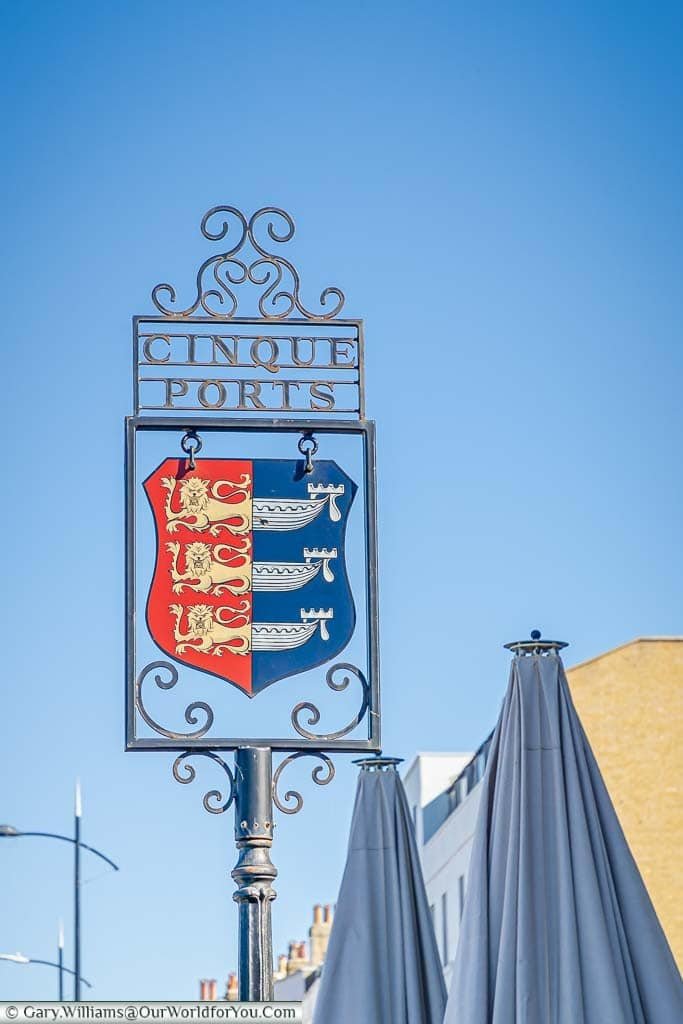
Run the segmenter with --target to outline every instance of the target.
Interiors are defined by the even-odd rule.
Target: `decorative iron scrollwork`
[[[359,668],[349,663],[338,663],[330,668],[326,674],[326,685],[335,692],[341,692],[347,689],[352,677],[360,682],[362,689],[362,701],[358,712],[350,722],[342,728],[336,731],[328,733],[315,733],[301,725],[300,718],[302,712],[306,711],[310,712],[307,723],[308,726],[315,726],[320,720],[321,714],[317,706],[307,701],[296,704],[291,713],[291,721],[294,728],[299,735],[310,740],[319,740],[330,741],[340,739],[354,730],[360,723],[366,715],[370,700],[370,687],[364,675]],[[339,682],[335,682],[335,675],[341,672],[346,673]]]
[[[193,782],[196,777],[196,768],[185,759],[192,757],[206,757],[218,763],[228,777],[229,787],[227,795],[224,797],[221,791],[217,789],[210,790],[205,793],[203,799],[203,806],[209,813],[216,814],[224,813],[234,801],[236,790],[234,774],[232,770],[224,760],[213,751],[202,751],[188,750],[178,756],[175,760],[172,767],[173,775],[177,782],[185,785]]]
[[[169,674],[169,680],[164,680],[158,671],[154,677],[155,683],[160,689],[169,690],[177,684],[179,677],[178,671],[172,663],[161,661],[156,661],[149,664],[142,669],[137,678],[135,686],[135,702],[138,712],[149,727],[162,736],[174,740],[198,739],[206,735],[212,727],[214,720],[214,713],[211,707],[204,701],[194,701],[186,707],[184,715],[186,722],[190,725],[196,725],[199,720],[195,712],[202,711],[206,716],[205,723],[195,730],[187,732],[179,732],[166,729],[153,718],[145,708],[142,697],[142,685],[146,677],[157,670],[161,670]]]
[[[231,248],[207,258],[197,272],[195,301],[184,309],[176,309],[177,297],[175,288],[169,283],[160,283],[152,290],[152,302],[165,317],[185,318],[198,312],[226,321],[235,316],[239,308],[238,287],[248,282],[263,289],[258,300],[259,314],[266,320],[277,321],[296,314],[311,320],[324,321],[338,316],[345,302],[345,295],[339,288],[331,286],[322,290],[319,301],[321,309],[316,313],[305,307],[300,297],[300,276],[294,265],[282,255],[272,251],[256,238],[256,230],[262,221],[267,222],[266,232],[271,242],[282,244],[289,242],[295,234],[295,223],[288,213],[273,206],[257,210],[248,221],[242,212],[231,206],[217,206],[207,212],[201,222],[201,233],[209,241],[221,241],[231,236],[236,242]],[[251,245],[255,255],[238,258],[247,243]],[[213,231],[209,225],[222,216],[222,224]],[[330,301],[334,302],[332,308],[326,309]]]
[[[320,786],[328,785],[335,776],[335,767],[330,757],[319,751],[298,751],[291,754],[283,760],[273,774],[272,787],[273,802],[278,809],[285,814],[292,815],[297,813],[302,809],[304,801],[300,792],[292,789],[286,791],[284,795],[280,798],[278,787],[281,774],[288,765],[303,757],[311,757],[318,758],[322,763],[312,768],[311,777],[314,783]]]

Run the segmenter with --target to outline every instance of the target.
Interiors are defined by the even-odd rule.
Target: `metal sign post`
[[[294,222],[286,212],[269,206],[248,217],[227,205],[209,210],[200,226],[205,240],[225,244],[198,267],[195,298],[183,307],[172,284],[158,284],[152,291],[153,312],[133,318],[134,414],[126,420],[127,662],[126,749],[174,751],[173,776],[183,784],[196,779],[195,756],[211,760],[225,775],[228,786],[205,793],[204,808],[217,815],[234,805],[237,863],[233,871],[239,915],[239,993],[242,1000],[268,1000],[273,997],[271,908],[277,872],[270,859],[274,808],[287,815],[299,812],[304,800],[296,790],[278,791],[283,770],[301,757],[314,756],[313,783],[326,786],[335,777],[330,752],[370,754],[380,751],[374,424],[365,418],[363,321],[339,317],[346,298],[336,286],[323,289],[316,312],[303,303],[299,273],[280,248],[294,237]],[[314,697],[321,669],[328,696],[359,691],[359,708],[345,724],[324,732],[318,728],[325,711]],[[296,681],[304,697],[282,714],[282,701]],[[194,691],[189,702],[173,702],[185,687]],[[165,712],[154,710],[164,692],[170,702]],[[182,712],[184,727],[164,724]],[[234,768],[218,752],[235,751]],[[273,755],[285,755],[273,769]]]
[[[269,859],[273,836],[272,813],[272,754],[268,747],[242,747],[237,750],[235,757],[236,789],[235,816],[235,838],[239,854],[237,864],[231,875],[238,887],[233,897],[239,906],[239,987],[241,1000],[273,1000],[271,904],[276,895],[272,884],[278,872]]]

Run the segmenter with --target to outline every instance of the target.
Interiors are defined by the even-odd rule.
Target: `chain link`
[[[188,430],[181,439],[181,448],[189,457],[188,463],[190,471],[196,469],[195,460],[195,456],[202,449],[203,443],[197,433],[193,430]]]
[[[319,446],[318,443],[312,434],[308,433],[302,436],[298,442],[298,449],[305,459],[304,473],[309,474],[313,472],[314,466],[312,456],[316,454]]]

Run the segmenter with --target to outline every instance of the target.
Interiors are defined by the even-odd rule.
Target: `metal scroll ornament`
[[[142,720],[161,736],[171,739],[200,739],[207,734],[213,725],[215,716],[212,707],[204,700],[193,700],[185,709],[184,718],[188,725],[198,725],[200,721],[196,712],[203,712],[204,721],[198,728],[182,732],[168,728],[156,720],[144,706],[142,695],[142,685],[147,676],[154,675],[155,682],[161,690],[171,690],[179,680],[177,668],[169,662],[151,662],[142,669],[135,683],[135,706]],[[360,707],[349,723],[333,732],[315,732],[300,723],[303,713],[308,712],[307,726],[317,725],[322,716],[318,708],[308,700],[303,700],[293,708],[291,716],[292,724],[300,736],[313,741],[339,739],[353,731],[367,715],[370,702],[370,686],[366,678],[359,669],[347,662],[339,662],[327,671],[326,684],[337,694],[347,689],[352,679],[358,680],[361,690]]]
[[[148,726],[160,735],[173,740],[197,740],[206,735],[212,727],[214,720],[214,713],[210,705],[203,701],[196,701],[189,704],[185,710],[184,716],[186,721],[189,725],[197,725],[199,721],[195,712],[200,711],[205,714],[205,721],[195,730],[183,732],[169,730],[156,721],[149,713],[145,707],[142,697],[142,685],[147,676],[154,673],[154,680],[159,689],[170,690],[178,683],[179,675],[174,665],[168,662],[157,661],[148,664],[140,673],[136,681],[135,692],[135,704],[140,715]],[[165,680],[159,672],[167,673],[169,678]]]
[[[317,725],[321,718],[321,714],[317,706],[307,701],[297,704],[292,711],[291,720],[293,727],[300,736],[313,741],[317,740],[330,741],[339,739],[347,735],[357,727],[365,716],[369,705],[370,695],[370,689],[367,681],[361,670],[349,663],[337,663],[326,672],[326,685],[335,692],[342,692],[348,688],[351,678],[355,678],[361,685],[362,691],[362,698],[359,710],[352,720],[339,730],[328,733],[315,733],[301,724],[300,717],[304,711],[309,711],[308,726]],[[343,672],[342,678],[337,681],[334,677]]]
[[[361,684],[361,702],[359,710],[349,722],[338,730],[327,733],[315,733],[310,727],[318,724],[322,715],[317,706],[309,701],[298,703],[291,712],[291,723],[300,736],[312,742],[335,740],[346,736],[360,724],[368,710],[370,698],[369,684],[360,669],[349,663],[337,663],[326,672],[326,684],[334,692],[345,692],[353,679]],[[214,722],[214,711],[205,701],[194,701],[185,708],[184,716],[188,725],[198,725],[197,712],[202,712],[204,720],[197,729],[181,732],[167,728],[154,719],[143,703],[142,691],[143,681],[152,674],[156,686],[163,690],[171,690],[179,681],[178,670],[169,662],[157,661],[149,664],[141,671],[136,682],[136,707],[143,720],[154,732],[168,739],[198,740],[206,736]],[[217,789],[208,790],[203,796],[203,806],[210,814],[224,813],[234,803],[236,787],[234,773],[230,767],[216,752],[209,749],[189,749],[177,756],[172,767],[172,773],[177,782],[185,785],[195,782],[197,772],[189,758],[202,757],[210,759],[222,769],[228,780],[227,792]],[[311,777],[315,785],[327,786],[335,776],[334,764],[328,754],[315,750],[299,750],[285,757],[273,774],[272,795],[275,806],[284,814],[293,815],[302,809],[304,801],[300,792],[290,788],[281,795],[279,789],[282,774],[289,765],[303,757],[315,757],[320,763],[313,767]],[[309,712],[305,726],[300,721],[304,712]]]
[[[219,789],[210,790],[205,793],[203,799],[204,808],[210,813],[217,814],[225,812],[233,803],[236,791],[234,774],[226,762],[213,751],[195,751],[189,750],[179,755],[174,762],[172,769],[173,775],[177,782],[184,784],[192,783],[196,777],[196,769],[187,759],[191,757],[205,757],[217,763],[224,771],[228,779],[228,791],[225,797]]]
[[[259,209],[248,220],[242,212],[231,206],[215,206],[206,213],[201,222],[201,234],[210,241],[230,240],[234,243],[231,247],[206,259],[199,268],[196,279],[196,298],[187,308],[177,308],[176,289],[169,283],[160,283],[152,290],[152,302],[164,316],[181,319],[198,313],[225,320],[236,316],[239,305],[239,287],[248,283],[262,289],[258,301],[258,309],[263,319],[276,321],[296,314],[310,320],[329,321],[339,314],[345,302],[344,293],[338,287],[327,287],[321,292],[318,311],[309,310],[301,301],[299,273],[291,262],[277,251],[271,251],[270,243],[285,244],[295,235],[295,225],[291,215],[273,206]],[[257,238],[257,230],[264,223],[269,242],[264,243]],[[253,251],[251,255],[244,251],[249,245]]]
[[[290,755],[283,760],[273,774],[272,789],[273,802],[278,809],[285,814],[292,815],[297,813],[302,809],[304,801],[300,792],[292,789],[286,791],[281,797],[278,788],[281,775],[288,765],[303,757],[311,757],[318,758],[322,763],[315,766],[312,771],[311,778],[318,786],[324,786],[330,783],[335,775],[334,765],[330,757],[321,752],[307,751],[299,751]]]
[[[204,701],[193,701],[185,708],[184,717],[188,725],[199,725],[196,729],[182,732],[165,727],[152,716],[145,706],[142,692],[143,684],[148,676],[153,675],[156,686],[166,691],[175,687],[179,680],[178,670],[171,662],[155,661],[144,667],[136,680],[135,695],[136,708],[144,721],[154,732],[166,738],[174,740],[197,740],[205,737],[213,726],[215,715],[210,705]],[[340,662],[332,666],[326,673],[326,685],[335,692],[344,692],[354,678],[361,686],[361,703],[358,711],[350,721],[338,730],[327,733],[314,732],[310,727],[318,724],[322,713],[316,705],[308,701],[298,703],[291,712],[291,722],[298,735],[310,741],[329,741],[339,739],[351,733],[362,721],[368,710],[370,698],[370,687],[364,675],[359,668],[349,663]],[[306,725],[302,724],[301,718],[304,712],[309,712]],[[204,720],[201,725],[196,712],[203,712]],[[207,745],[212,744],[209,738]]]

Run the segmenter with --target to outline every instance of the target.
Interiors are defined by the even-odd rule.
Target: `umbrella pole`
[[[238,905],[239,951],[239,998],[243,1001],[269,1001],[273,999],[273,971],[271,905],[277,895],[271,885],[278,873],[270,859],[273,833],[272,814],[272,750],[267,747],[238,747],[235,756],[235,840],[238,851],[238,859],[232,875],[238,890],[232,895]]]

